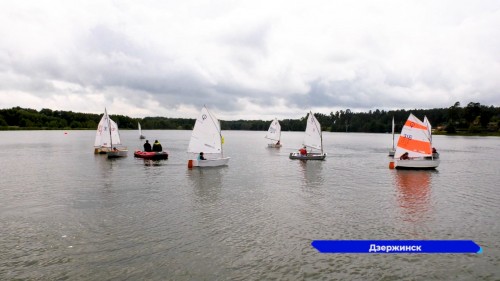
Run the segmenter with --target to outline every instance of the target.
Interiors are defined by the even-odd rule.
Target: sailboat
[[[109,118],[108,114],[106,108],[104,114],[99,123],[97,128],[94,146],[94,154],[105,154],[112,149],[111,142],[111,136],[119,140],[118,130],[113,130],[111,126],[115,126],[117,127],[115,122]]]
[[[279,148],[283,146],[280,142],[281,132],[281,128],[280,124],[277,119],[278,118],[275,118],[270,125],[270,126],[266,135],[265,138],[278,142],[274,143],[269,143],[268,146],[270,148]]]
[[[396,169],[435,169],[440,163],[439,159],[433,157],[432,152],[431,141],[429,137],[429,129],[426,123],[421,121],[411,113],[409,117],[404,125],[398,140],[393,164]],[[401,157],[407,153],[408,159],[402,161]]]
[[[141,126],[139,122],[138,123],[138,127],[139,135],[139,139],[145,139],[145,137],[142,133]]]
[[[313,160],[324,160],[326,157],[326,153],[323,152],[322,140],[322,136],[321,125],[315,117],[311,110],[307,120],[307,127],[306,125],[305,135],[303,143],[304,147],[304,153],[290,153],[289,157],[290,159]],[[309,151],[305,150],[309,147]]]
[[[104,114],[99,123],[96,134],[94,146],[94,154],[108,154],[108,158],[119,157],[127,156],[128,151],[126,147],[121,147],[121,141],[118,129],[117,123],[112,120],[108,115],[106,108]]]
[[[392,147],[389,151],[389,156],[393,157],[395,153],[395,144],[394,139],[395,133],[394,135],[395,129],[395,125],[394,118],[393,116],[392,123]]]
[[[432,149],[434,159],[435,158],[439,158],[439,154],[435,149],[432,144],[432,127],[427,117],[425,115],[424,118],[424,124],[426,124],[428,130],[427,131],[427,135],[429,139]]]
[[[188,148],[189,157],[188,164],[188,168],[197,167],[214,167],[227,165],[229,161],[230,157],[224,157],[222,147],[223,139],[221,133],[220,121],[212,114],[208,110],[204,105],[195,123]],[[199,156],[202,151],[205,159],[200,161]]]

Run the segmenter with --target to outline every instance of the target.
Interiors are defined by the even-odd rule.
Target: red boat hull
[[[164,159],[168,159],[168,153],[166,152],[151,152],[139,151],[135,151],[134,154],[135,157],[147,159],[159,160]]]

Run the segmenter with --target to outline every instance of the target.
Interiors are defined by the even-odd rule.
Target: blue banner
[[[441,253],[445,254],[464,253],[482,253],[482,248],[477,244],[471,240],[315,240],[310,244],[321,253],[368,253],[391,254],[395,253],[416,254],[430,254]]]

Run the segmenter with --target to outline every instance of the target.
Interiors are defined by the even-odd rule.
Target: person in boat
[[[113,151],[115,151],[115,152],[119,150],[115,147],[113,147]]]
[[[437,151],[435,147],[432,148],[432,153],[437,153]]]
[[[205,156],[204,158],[204,153],[202,152],[201,151],[198,157],[198,160],[206,160]]]
[[[276,145],[280,145],[280,140],[278,140],[276,144]]]
[[[303,148],[299,149],[299,152],[301,156],[307,156],[307,150],[305,145]]]
[[[402,155],[401,154],[400,160],[409,160],[410,158],[409,159],[409,154],[410,153],[406,152]]]
[[[155,141],[152,147],[152,151],[157,152],[162,152],[162,145],[158,142],[160,141],[156,140]]]
[[[143,146],[144,147],[144,151],[147,152],[151,152],[152,150],[151,144],[150,144],[148,140],[146,140]]]

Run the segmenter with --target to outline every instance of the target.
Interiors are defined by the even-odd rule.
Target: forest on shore
[[[367,112],[353,112],[349,109],[336,111],[329,114],[314,113],[324,131],[339,132],[385,133],[392,131],[392,118],[394,117],[396,125],[396,132],[401,131],[402,126],[411,112],[421,120],[425,115],[429,119],[436,133],[449,134],[465,134],[500,135],[500,107],[486,106],[476,102],[471,102],[464,106],[458,102],[447,108],[400,110],[371,110]],[[26,108],[15,107],[8,109],[0,109],[0,130],[46,130],[57,129],[61,130],[78,129],[96,129],[102,115],[47,109],[38,110]],[[169,129],[192,130],[196,119],[159,117],[132,118],[124,115],[109,115],[118,124],[120,129],[136,129],[140,121],[142,129]],[[271,120],[221,120],[222,130],[244,130],[267,131]],[[307,115],[299,119],[287,119],[279,120],[283,131],[301,131],[305,130]]]

